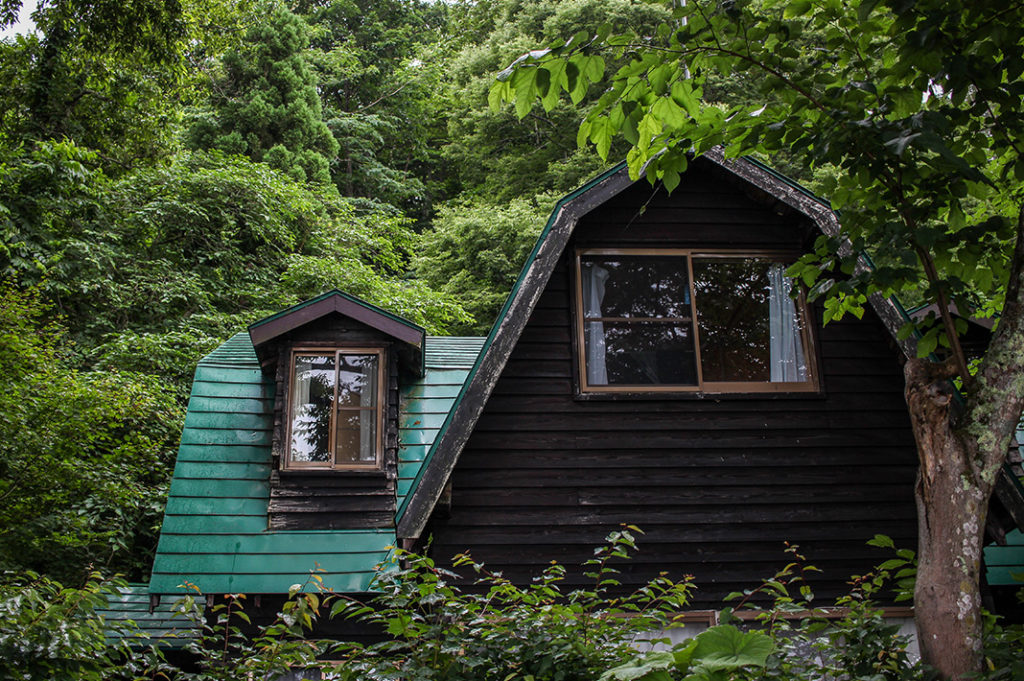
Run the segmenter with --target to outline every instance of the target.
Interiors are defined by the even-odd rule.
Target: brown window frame
[[[792,252],[772,250],[740,250],[680,248],[579,248],[575,251],[574,274],[575,338],[579,392],[589,394],[612,393],[685,393],[693,394],[810,393],[819,391],[816,342],[812,328],[810,311],[802,288],[796,300],[797,313],[801,320],[801,336],[807,371],[807,380],[798,382],[721,381],[704,382],[700,346],[699,309],[694,286],[693,259],[759,259],[785,263],[794,261],[798,255]],[[590,255],[657,256],[677,256],[686,258],[690,303],[690,319],[686,320],[692,327],[697,378],[697,385],[671,384],[638,384],[588,385],[584,328],[585,320],[582,285],[581,258]],[[614,321],[639,322],[643,318],[622,318]],[[676,318],[658,318],[659,321],[671,321]]]
[[[380,347],[354,346],[332,346],[326,347],[303,346],[293,348],[289,356],[288,393],[285,408],[286,427],[282,457],[282,470],[324,470],[347,471],[379,470],[383,469],[383,438],[384,416],[386,409],[386,374],[385,349]],[[302,356],[322,356],[334,353],[336,371],[339,364],[338,359],[341,355],[375,355],[377,359],[377,388],[375,405],[372,410],[376,412],[375,445],[375,460],[357,463],[347,462],[339,464],[337,460],[336,425],[335,418],[340,408],[336,405],[331,413],[329,427],[330,431],[329,450],[331,458],[330,462],[314,462],[292,461],[291,456],[291,434],[293,423],[293,399],[296,392],[295,359]],[[335,406],[338,386],[335,380]]]

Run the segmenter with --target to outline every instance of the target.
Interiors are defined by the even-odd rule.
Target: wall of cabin
[[[864,543],[877,533],[890,535],[899,547],[916,548],[916,522],[912,490],[916,469],[914,442],[903,398],[900,354],[873,312],[820,327],[820,312],[814,312],[822,390],[814,394],[579,397],[574,346],[572,251],[577,246],[634,247],[638,246],[803,249],[817,235],[805,220],[703,163],[695,163],[671,198],[641,181],[583,218],[519,340],[451,477],[450,506],[436,512],[424,536],[433,535],[432,555],[443,560],[462,550],[516,581],[525,582],[555,559],[569,566],[586,560],[609,532],[625,522],[642,528],[638,554],[622,566],[622,582],[636,586],[664,571],[676,579],[690,573],[698,584],[692,607],[719,607],[725,593],[754,587],[789,561],[785,543],[797,544],[810,563],[822,569],[810,582],[821,604],[848,590],[846,581],[890,556]],[[580,570],[570,571],[568,584],[585,584]]]

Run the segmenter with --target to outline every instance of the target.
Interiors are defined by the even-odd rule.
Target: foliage
[[[790,151],[812,166],[840,168],[823,190],[843,212],[844,235],[854,247],[841,253],[836,241],[821,237],[814,252],[791,270],[812,286],[811,297],[826,297],[826,320],[860,308],[872,291],[888,295],[926,286],[929,299],[941,293],[967,309],[996,307],[1006,282],[1013,212],[1024,167],[1016,142],[1022,130],[1021,33],[1000,3],[966,3],[959,12],[944,4],[938,13],[898,3],[784,3],[767,1],[733,3],[727,8],[696,1],[674,9],[674,23],[664,23],[655,34],[613,34],[611,25],[524,55],[492,87],[492,102],[514,98],[521,118],[536,97],[547,110],[556,108],[564,91],[577,103],[593,84],[606,78],[606,58],[628,59],[625,65],[607,75],[610,87],[579,128],[578,142],[594,145],[604,158],[618,136],[632,145],[627,157],[632,175],[663,180],[670,190],[676,186],[689,156],[725,143],[729,156]],[[702,102],[703,88],[711,73],[743,73],[747,87],[757,93],[756,102],[727,109]],[[857,255],[868,246],[891,257],[874,271],[853,271]],[[937,331],[926,335],[920,351],[925,355],[948,339]],[[834,267],[847,275],[837,279]]]
[[[103,580],[93,573],[82,588],[66,588],[51,579],[29,572],[0,584],[0,679],[20,679],[32,681],[47,679],[65,679],[77,681],[95,681],[112,678],[111,672],[121,666],[121,658],[125,650],[107,641],[104,621],[95,613],[106,606],[108,596],[114,595],[124,582]]]
[[[178,67],[185,32],[181,4],[175,0],[137,0],[129,5],[105,0],[58,0],[41,4],[33,14],[37,30],[14,41],[0,41],[0,74],[6,86],[0,91],[0,143],[13,145],[35,141],[70,139],[99,153],[96,159],[109,172],[117,172],[165,155],[176,127],[177,111],[170,100],[177,90],[180,72]]]
[[[194,148],[217,149],[229,154],[244,154],[256,161],[262,161],[298,180],[325,183],[330,181],[329,160],[339,148],[322,118],[322,106],[316,87],[316,79],[302,52],[309,44],[309,29],[301,18],[284,9],[276,9],[266,22],[250,28],[240,49],[228,52],[224,59],[224,76],[212,96],[213,115],[199,116],[189,129],[189,139]]]
[[[331,166],[332,179],[344,195],[370,198],[400,207],[411,217],[422,219],[429,215],[435,191],[427,189],[424,176],[432,175],[437,155],[430,147],[432,140],[443,135],[443,121],[438,115],[438,85],[443,69],[443,56],[432,49],[444,27],[444,4],[412,0],[389,0],[381,3],[364,0],[340,0],[312,8],[307,18],[314,36],[308,58],[318,74],[325,119],[341,149]]]
[[[452,329],[457,333],[486,334],[518,276],[532,249],[554,202],[554,197],[544,196],[537,200],[514,199],[500,207],[483,206],[472,203],[458,206],[450,205],[441,209],[434,222],[434,229],[424,233],[420,248],[414,261],[415,269],[425,282],[439,290],[457,296],[476,323]]]
[[[84,565],[139,573],[148,568],[162,509],[162,501],[182,418],[181,409],[155,378],[126,372],[84,372],[74,369],[73,348],[67,344],[62,327],[43,318],[49,311],[36,292],[21,293],[8,284],[0,292],[0,555],[2,569],[34,569],[75,583],[84,577]]]
[[[668,16],[664,9],[649,3],[633,3],[623,0],[593,0],[566,2],[510,0],[486,3],[486,12],[473,5],[453,8],[452,22],[459,22],[459,32],[479,33],[483,38],[459,46],[451,61],[446,108],[449,123],[448,140],[444,153],[463,191],[488,203],[503,204],[513,199],[548,192],[567,193],[604,168],[604,162],[589,151],[577,151],[573,142],[581,116],[574,106],[560,105],[540,111],[538,107],[526,106],[518,117],[506,111],[488,111],[485,104],[493,73],[533,45],[557,39],[564,34],[577,31],[592,32],[605,22],[619,30],[648,31]],[[598,97],[596,87],[593,94],[582,99],[583,112]]]
[[[86,166],[87,152],[67,143],[45,144],[11,154],[0,171],[0,218],[6,245],[0,252],[0,269],[26,283],[34,283],[53,300],[58,300],[74,336],[98,367],[144,371],[172,379],[184,389],[199,357],[247,323],[335,287],[403,315],[435,332],[468,319],[464,311],[449,298],[404,275],[415,237],[404,218],[380,208],[360,209],[328,187],[305,185],[246,158],[199,152],[179,155],[171,165],[135,171],[114,181]]]
[[[338,671],[344,679],[374,678],[507,680],[513,678],[559,681],[592,679],[630,655],[634,643],[672,625],[672,616],[684,606],[690,585],[660,576],[632,594],[620,597],[609,595],[617,584],[615,565],[635,549],[634,527],[610,533],[607,545],[599,548],[584,567],[594,587],[563,593],[560,587],[566,568],[553,563],[531,585],[521,588],[464,555],[456,558],[455,567],[471,568],[477,579],[463,590],[457,575],[436,566],[428,557],[398,551],[396,564],[378,573],[377,584],[380,594],[370,605],[348,600],[339,600],[331,610],[334,615],[360,618],[370,626],[389,633],[391,640],[369,645],[350,643],[338,647],[346,661]]]

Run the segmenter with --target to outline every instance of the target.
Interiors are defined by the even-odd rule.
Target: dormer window
[[[788,264],[784,256],[768,253],[735,253],[686,250],[590,249],[577,252],[577,294],[580,383],[582,392],[759,392],[810,391],[816,389],[806,309],[801,298],[792,298],[792,281],[783,274]]]
[[[292,352],[290,378],[286,469],[360,469],[380,467],[382,451],[381,432],[383,375],[383,353],[382,349],[362,348],[322,349],[298,349]]]

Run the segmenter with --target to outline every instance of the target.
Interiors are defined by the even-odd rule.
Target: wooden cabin
[[[821,572],[811,582],[820,603],[847,591],[847,579],[890,557],[865,541],[884,533],[900,546],[914,548],[916,452],[904,400],[901,363],[913,344],[895,339],[906,315],[895,301],[874,297],[865,315],[821,326],[821,308],[808,302],[783,273],[820,233],[837,234],[837,218],[827,204],[752,160],[726,161],[717,150],[693,161],[672,195],[616,168],[560,201],[487,338],[431,338],[415,325],[341,292],[328,293],[255,324],[199,362],[149,589],[152,599],[174,598],[185,581],[208,593],[284,594],[317,566],[327,588],[356,594],[370,590],[374,567],[397,545],[428,551],[441,562],[464,550],[515,581],[527,582],[554,559],[570,567],[586,559],[609,532],[625,522],[643,529],[637,556],[623,566],[623,582],[636,586],[661,573],[695,576],[694,609],[717,608],[727,592],[755,586],[786,562],[785,544],[795,544]],[[1012,508],[1021,485],[1009,475],[1002,488]],[[1003,511],[992,516],[1009,527],[1021,520]]]

